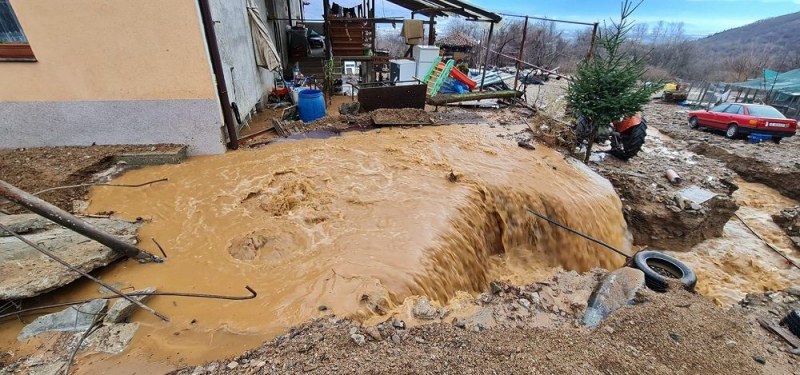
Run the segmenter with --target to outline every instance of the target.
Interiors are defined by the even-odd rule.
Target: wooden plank
[[[795,348],[800,348],[800,339],[792,333],[785,329],[781,327],[773,321],[768,321],[764,319],[757,319],[760,325],[767,330],[776,334],[782,338],[788,343]]]

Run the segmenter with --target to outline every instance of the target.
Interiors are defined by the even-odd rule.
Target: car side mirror
[[[709,112],[709,109],[706,108],[705,111],[708,112]]]

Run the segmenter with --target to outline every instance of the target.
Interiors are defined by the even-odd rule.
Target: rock
[[[766,359],[762,356],[758,355],[753,355],[753,360],[760,364],[764,365],[766,363]]]
[[[405,327],[405,323],[401,320],[395,318],[392,322],[392,326],[397,329],[404,329]]]
[[[0,237],[0,293],[0,300],[17,300],[33,297],[65,285],[81,277],[78,273],[65,271],[64,267],[56,262],[41,260],[45,259],[41,253],[13,237]],[[18,229],[26,227],[34,230],[24,237],[46,249],[57,249],[59,257],[75,267],[88,272],[108,264],[122,257],[122,253],[113,250],[95,241],[57,225],[48,226],[40,230],[38,224],[22,220]],[[130,223],[122,220],[103,218],[84,218],[88,223],[97,227],[101,230],[120,238],[132,244],[136,244],[136,232],[141,223]],[[4,223],[10,217],[15,217],[19,215],[2,216]]]
[[[377,341],[381,341],[383,339],[381,335],[379,330],[375,327],[368,327],[363,330],[367,333],[368,337],[369,335],[373,340]]]
[[[130,343],[138,330],[139,326],[138,322],[134,323],[127,323],[106,325],[99,328],[87,337],[87,341],[89,345],[94,346],[94,351],[114,354],[118,354],[124,351]]]
[[[702,207],[701,205],[694,202],[690,202],[690,207],[693,211],[694,210],[698,211],[702,209]]]
[[[395,343],[395,344],[399,344],[401,341],[401,340],[398,334],[395,334],[391,336],[391,341]]]
[[[420,298],[415,304],[412,309],[412,313],[415,318],[422,320],[432,320],[437,318],[439,313],[437,309],[429,302],[427,298]]]
[[[785,289],[784,292],[791,295],[796,297],[800,297],[800,286],[793,286]]]
[[[492,294],[499,294],[502,290],[502,289],[499,283],[495,281],[492,281],[490,284],[490,289]]]
[[[350,327],[349,332],[349,334],[354,335],[352,334],[357,334],[359,330],[358,331],[358,327],[353,326],[355,327]]]
[[[686,202],[684,198],[678,193],[674,193],[676,194],[672,197],[675,201],[675,202],[680,209],[683,210],[686,208]]]
[[[342,103],[339,109],[339,113],[342,115],[354,115],[358,114],[361,108],[360,106],[360,102],[350,102],[346,103]]]
[[[800,348],[793,348],[788,351],[791,354],[796,355],[800,355]]]
[[[613,334],[614,333],[614,329],[610,326],[606,326],[605,328],[604,326],[604,330],[609,334]]]
[[[320,305],[318,308],[319,311],[327,311],[328,309],[328,307],[324,305]]]
[[[415,342],[420,343],[420,344],[425,343],[425,340],[423,338],[419,337],[415,337]]]
[[[231,361],[233,362],[228,363],[226,367],[231,370],[232,370],[238,367],[239,365],[240,364],[236,361]]]
[[[637,292],[645,286],[644,273],[637,269],[626,267],[607,273],[596,287],[589,299],[587,308],[583,318],[584,325],[593,328],[597,327],[602,320],[616,310],[624,306],[633,304]]]
[[[521,298],[517,300],[517,303],[526,309],[529,309],[531,305],[531,302],[524,298]]]
[[[530,294],[530,295],[532,303],[537,304],[541,304],[541,298],[538,292],[534,292]]]
[[[353,341],[359,346],[363,346],[364,345],[366,341],[365,336],[364,336],[360,334],[351,334],[350,336]]]
[[[140,307],[125,299],[120,298],[114,303],[108,311],[104,319],[104,323],[123,323]],[[153,287],[149,287],[142,290],[135,291],[134,293],[154,293],[157,289]],[[144,302],[152,296],[146,295],[142,296],[131,297],[140,302]]]
[[[678,342],[682,341],[681,340],[681,337],[677,334],[675,333],[671,333],[669,334],[673,341]]]
[[[737,344],[737,342],[732,340],[727,340],[725,344],[727,347],[732,348],[736,346]]]
[[[54,313],[38,317],[32,322],[24,327],[18,336],[18,341],[23,341],[29,338],[45,332],[78,332],[87,330],[93,324],[96,315],[102,313],[107,307],[108,301],[103,299],[98,299],[76,306],[69,307],[59,312]]]

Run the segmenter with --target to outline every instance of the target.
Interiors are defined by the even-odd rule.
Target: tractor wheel
[[[647,125],[645,120],[643,118],[640,124],[630,129],[626,132],[620,135],[620,138],[622,149],[615,148],[610,151],[610,154],[620,159],[625,160],[635,156],[640,150],[645,141]]]

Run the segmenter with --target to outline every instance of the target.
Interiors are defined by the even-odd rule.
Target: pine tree
[[[641,5],[643,0],[634,5],[630,0],[625,0],[621,6],[620,22],[611,21],[610,27],[606,26],[599,30],[594,53],[578,65],[577,72],[572,78],[568,86],[566,98],[569,106],[574,113],[587,117],[591,122],[591,129],[584,162],[588,162],[593,144],[600,126],[629,117],[640,111],[652,95],[660,89],[661,84],[645,84],[640,82],[646,71],[645,56],[634,56],[623,48],[628,33],[633,26],[629,16]]]

